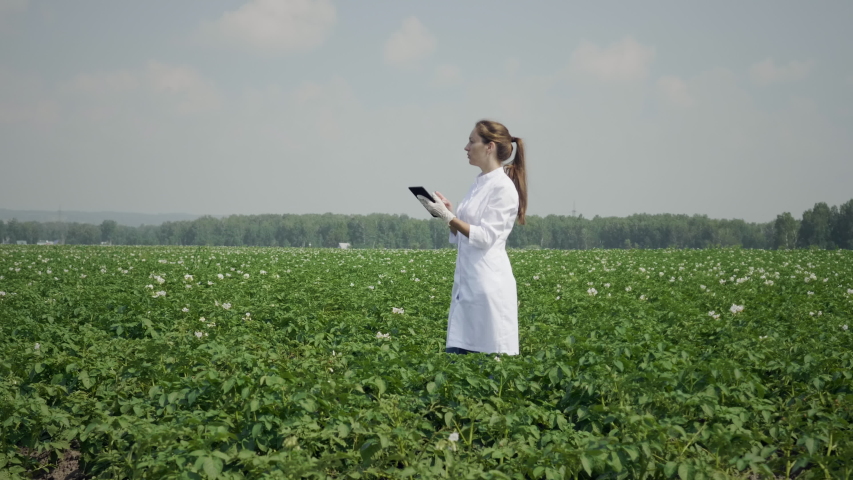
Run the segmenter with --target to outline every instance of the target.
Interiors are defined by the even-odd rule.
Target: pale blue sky
[[[459,202],[479,170],[469,166],[462,150],[474,122],[483,117],[502,121],[528,144],[531,214],[570,214],[573,201],[583,215],[623,216],[635,213],[685,213],[768,222],[784,210],[797,216],[818,201],[839,204],[853,198],[853,2],[664,2],[334,1],[294,0],[139,2],[0,0],[0,208],[210,214],[399,212],[428,218],[405,187],[421,184]]]

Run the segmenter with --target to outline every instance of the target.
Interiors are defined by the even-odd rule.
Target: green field
[[[33,451],[54,451],[44,470],[67,450],[80,452],[83,472],[94,478],[611,478],[847,478],[853,474],[853,330],[853,251],[671,250],[510,251],[518,286],[521,356],[451,355],[442,353],[456,253],[452,250],[359,250],[154,247],[44,247],[3,245],[0,254],[0,478],[37,475]]]

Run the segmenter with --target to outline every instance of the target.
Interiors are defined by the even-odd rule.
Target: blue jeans
[[[445,350],[446,353],[453,354],[460,354],[477,353],[481,353],[479,352],[473,351],[457,347],[447,347]]]

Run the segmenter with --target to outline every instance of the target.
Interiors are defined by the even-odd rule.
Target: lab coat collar
[[[500,167],[486,174],[481,173],[477,176],[476,181],[477,185],[481,185],[494,179],[506,174],[504,167]]]

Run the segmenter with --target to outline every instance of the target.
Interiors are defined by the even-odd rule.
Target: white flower
[[[561,297],[559,296],[557,296],[555,300],[560,300]]]
[[[533,278],[533,280],[539,280],[540,277],[538,275],[534,275]]]
[[[457,432],[453,432],[448,436],[448,440],[452,442],[457,442],[459,439],[459,433]]]
[[[205,317],[200,317],[199,321],[203,322],[207,322],[206,321]]]
[[[847,329],[848,331],[848,324],[847,326],[846,324],[842,326],[842,329],[846,331]]]
[[[805,280],[804,278],[805,283],[809,283],[811,279],[809,277],[805,277]]]
[[[163,259],[161,259],[157,261],[160,262],[158,263],[164,264],[168,263],[168,261]]]
[[[248,319],[251,317],[251,313],[250,312],[246,312],[245,314],[245,318]]]
[[[813,291],[809,291],[808,290],[807,295],[814,295],[814,292]]]
[[[193,280],[193,275],[187,274],[185,274],[184,277],[185,280]]]
[[[632,287],[630,286],[629,286],[625,288],[625,291],[628,292],[632,291]]]
[[[382,334],[381,331],[377,331],[376,336],[377,339],[390,338],[390,333],[388,333]]]
[[[373,290],[375,287],[371,285],[366,288]]]
[[[765,336],[759,336],[759,339],[762,340],[767,338],[766,334]]]
[[[229,303],[224,303],[221,305],[223,309],[229,310],[231,308],[231,304]]]
[[[646,296],[644,295],[640,295],[639,300],[644,301],[646,300]]]
[[[720,279],[719,282],[721,285],[726,283],[725,279]]]
[[[189,312],[189,309],[185,307],[180,310],[185,313]]]
[[[246,273],[243,275],[244,279],[249,279],[250,277],[251,276],[247,273]]]
[[[612,285],[609,283],[605,283],[604,286],[606,288],[608,288]]]
[[[715,315],[715,311],[711,310],[713,311],[709,311],[708,314],[709,316],[713,317]]]
[[[210,285],[214,285],[214,282],[210,281],[207,281],[207,284]]]
[[[847,294],[849,295],[853,295],[853,289],[847,289]]]
[[[267,273],[266,271],[262,270],[261,269],[259,273],[262,275],[266,275]]]
[[[205,332],[197,331],[194,333],[197,338],[201,339],[202,337],[207,335]]]
[[[764,282],[766,284],[764,285],[768,285],[770,286],[774,285],[774,281],[769,279]]]
[[[2,291],[0,291],[0,296],[5,296],[6,294],[6,292]]]
[[[815,313],[813,312],[809,312],[810,317],[811,316],[814,316]]]
[[[392,307],[392,313],[397,314],[404,314],[404,309],[402,308]]]
[[[587,292],[590,296],[594,296],[597,295],[598,292],[597,291],[595,288],[589,288],[587,291]]]
[[[185,289],[191,289],[192,287],[193,286],[189,284],[185,284]]]
[[[729,310],[730,310],[732,314],[736,314],[743,311],[745,306],[741,305],[732,304],[732,305]]]
[[[154,275],[153,278],[160,284],[161,284],[165,283],[165,279],[160,276]]]
[[[415,278],[414,281],[416,282],[420,282],[420,279],[419,278]]]
[[[499,356],[495,356],[494,359],[495,361],[500,362],[501,360]]]
[[[157,291],[159,292],[155,292],[155,295],[154,293],[153,298],[161,297],[162,296],[166,296],[166,292],[164,291]]]
[[[34,350],[39,351],[40,349],[40,343],[35,343],[34,348]],[[846,330],[846,325],[845,328]]]
[[[87,276],[88,275],[82,274],[81,274],[80,278],[86,278]]]
[[[223,274],[219,273],[221,274],[217,274],[217,278],[221,280],[223,280],[225,278]]]
[[[401,269],[400,272],[402,273],[406,273],[406,270],[405,269]]]

